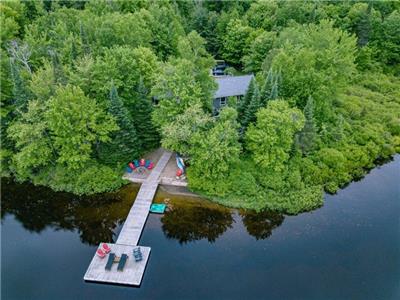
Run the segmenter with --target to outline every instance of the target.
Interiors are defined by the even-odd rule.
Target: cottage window
[[[221,97],[220,100],[220,105],[221,107],[226,105],[227,103],[227,98],[225,97]]]

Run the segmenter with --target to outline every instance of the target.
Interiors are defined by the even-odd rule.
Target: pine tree
[[[238,112],[238,119],[241,120],[243,119],[244,115],[245,112],[248,106],[251,101],[253,94],[255,82],[254,78],[252,78],[249,84],[248,88],[244,97],[239,101],[237,110]]]
[[[14,104],[17,112],[21,112],[24,111],[27,106],[29,100],[31,99],[32,95],[26,84],[24,79],[21,75],[21,70],[16,64],[16,63],[10,60],[10,66],[13,86],[12,91],[13,100],[13,104]]]
[[[91,52],[91,51],[87,35],[86,31],[81,21],[80,24],[80,33],[81,43],[83,51],[82,51],[85,55],[89,55]]]
[[[71,43],[71,48],[70,59],[71,65],[73,65],[75,61],[78,56],[78,54],[76,46],[75,40],[72,40]]]
[[[144,150],[149,150],[153,149],[158,146],[159,142],[159,137],[158,132],[153,125],[151,117],[153,109],[151,102],[149,98],[149,93],[144,84],[141,77],[136,89],[137,98],[133,106],[134,115],[133,122],[137,132],[137,135],[141,143]]]
[[[141,145],[136,133],[136,130],[129,114],[118,94],[117,89],[113,83],[112,86],[109,99],[110,101],[108,110],[110,114],[114,116],[119,127],[119,130],[114,133],[111,137],[111,142],[99,145],[99,156],[102,161],[107,164],[112,165],[127,163],[130,160],[137,158],[141,153]]]
[[[255,83],[254,85],[253,94],[250,102],[244,114],[244,116],[242,122],[243,129],[246,129],[249,124],[255,122],[256,120],[256,114],[258,110],[262,107],[260,92],[257,84]]]
[[[59,60],[58,54],[53,50],[49,50],[49,53],[51,57],[52,61],[53,72],[54,76],[54,80],[56,84],[66,85],[67,83],[67,79],[63,69],[63,67]]]
[[[262,103],[265,105],[270,98],[272,86],[273,81],[274,77],[273,73],[272,68],[270,68],[265,79],[265,81],[264,85],[262,89],[261,96]]]
[[[371,20],[372,2],[368,3],[367,11],[360,16],[360,20],[356,26],[357,36],[358,36],[357,43],[359,47],[362,47],[367,45],[369,40],[371,29]]]
[[[302,130],[297,136],[297,143],[303,154],[307,154],[312,150],[314,146],[317,133],[316,131],[316,127],[314,119],[314,103],[313,99],[310,95],[304,109],[305,120],[305,124]]]
[[[274,100],[278,98],[279,97],[278,88],[278,80],[276,79],[272,86],[270,96],[271,97],[267,100]]]
[[[261,103],[264,108],[267,104],[269,100],[273,100],[277,99],[279,95],[278,91],[282,80],[280,72],[274,72],[271,67],[267,74],[263,88],[261,94]]]

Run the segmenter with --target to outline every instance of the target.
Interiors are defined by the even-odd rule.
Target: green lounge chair
[[[140,247],[133,249],[133,254],[136,262],[138,262],[142,260],[143,259],[142,254],[140,248]]]
[[[118,264],[117,270],[119,271],[123,271],[124,268],[127,260],[128,258],[129,257],[125,254],[122,254],[120,260]]]
[[[108,259],[107,264],[106,262],[105,270],[109,270],[107,271],[111,270],[111,268],[114,262],[115,257],[115,253],[110,253]]]

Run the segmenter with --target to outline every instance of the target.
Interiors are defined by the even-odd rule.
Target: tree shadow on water
[[[254,237],[258,240],[267,238],[271,235],[273,230],[278,227],[283,223],[284,219],[284,215],[277,212],[266,210],[259,212],[253,211],[239,211],[242,218],[243,223],[245,226],[249,234]]]
[[[228,229],[232,227],[233,219],[230,210],[218,208],[218,209],[193,205],[175,207],[171,210],[166,212],[161,219],[163,233],[169,238],[178,240],[180,244],[186,244],[186,243],[198,240],[205,239],[212,243]]]
[[[133,197],[121,197],[119,193],[112,193],[86,197],[80,197],[69,193],[59,192],[55,192],[50,189],[45,187],[35,186],[31,184],[20,184],[9,181],[2,180],[1,196],[2,200],[1,219],[3,220],[7,214],[13,215],[17,221],[19,221],[25,229],[31,232],[41,233],[45,229],[50,228],[56,231],[61,230],[77,231],[83,243],[91,245],[97,245],[101,242],[112,242],[115,235],[115,229],[124,222],[131,206]]]

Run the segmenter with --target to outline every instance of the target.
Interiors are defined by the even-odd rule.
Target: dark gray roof
[[[254,76],[252,75],[245,75],[241,76],[232,76],[216,77],[215,79],[218,85],[218,88],[214,96],[214,98],[233,96],[243,95],[245,94],[251,80]]]

